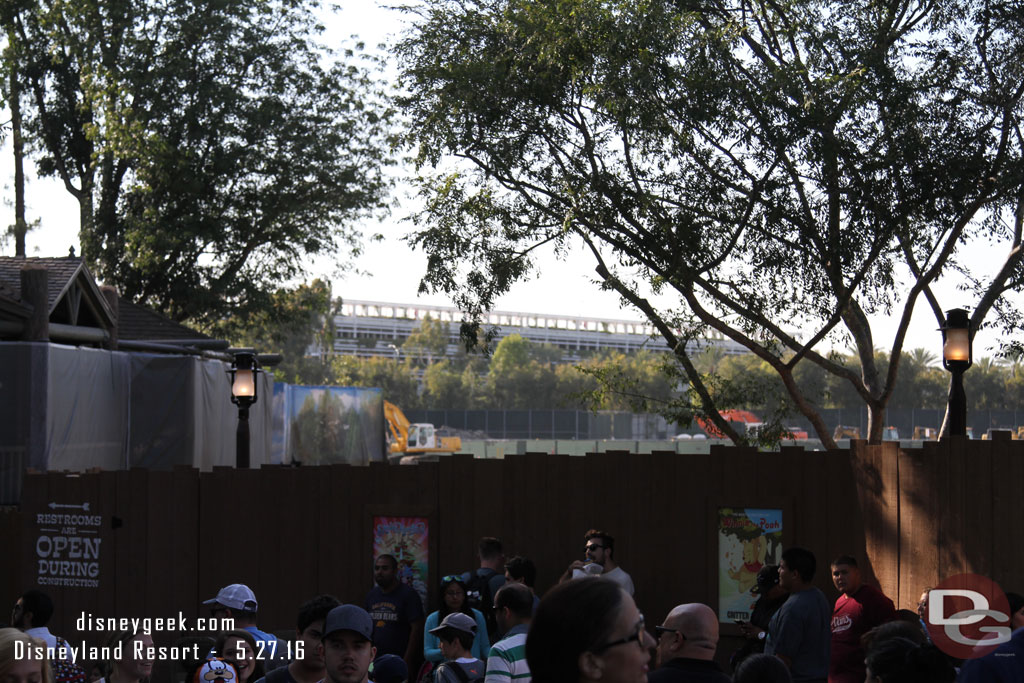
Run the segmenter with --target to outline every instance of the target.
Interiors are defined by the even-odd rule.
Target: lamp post
[[[239,408],[239,418],[236,436],[236,467],[241,469],[248,468],[250,459],[249,407],[257,401],[257,375],[260,371],[256,354],[250,349],[242,349],[234,351],[232,364],[229,373],[232,379],[231,400]]]
[[[943,336],[943,366],[952,374],[947,408],[949,429],[948,436],[966,436],[966,399],[963,384],[963,374],[972,364],[972,354],[970,332],[970,321],[967,310],[962,309],[953,309],[946,312],[945,324],[941,329]]]

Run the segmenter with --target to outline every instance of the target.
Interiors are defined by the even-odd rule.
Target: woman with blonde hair
[[[4,683],[53,683],[53,676],[50,662],[45,653],[45,642],[27,635],[18,629],[12,628],[2,628],[0,632],[0,680]],[[30,657],[25,654],[31,649],[33,654],[37,653],[39,648],[42,648],[42,657]],[[22,643],[21,648],[16,643]]]

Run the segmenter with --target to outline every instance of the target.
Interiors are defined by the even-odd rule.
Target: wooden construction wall
[[[247,583],[259,598],[261,628],[278,631],[292,630],[298,605],[323,591],[359,605],[372,583],[372,518],[376,513],[430,518],[430,606],[436,609],[440,576],[474,568],[476,543],[485,534],[502,538],[507,556],[521,554],[533,559],[539,570],[537,592],[548,590],[572,560],[582,557],[584,531],[595,526],[616,537],[615,557],[635,581],[637,602],[651,624],[660,623],[671,606],[685,602],[717,603],[717,510],[721,507],[782,508],[785,545],[811,548],[820,562],[816,583],[834,600],[827,564],[839,554],[852,554],[900,607],[913,608],[921,591],[946,576],[966,570],[986,574],[1010,590],[1021,591],[1019,568],[1024,565],[1024,523],[1020,503],[1024,480],[1024,442],[951,442],[913,451],[857,443],[851,451],[807,452],[791,447],[774,454],[736,448],[714,448],[709,455],[601,453],[580,457],[540,454],[509,456],[503,461],[456,456],[412,467],[382,465],[285,468],[110,472],[75,475],[49,473],[26,476],[17,539],[9,515],[0,520],[6,548],[22,548],[10,561],[25,588],[38,585],[40,553],[51,549],[36,515],[64,510],[50,505],[90,505],[88,514],[101,516],[102,528],[79,528],[100,538],[98,588],[39,586],[54,596],[58,609],[50,629],[69,638],[103,642],[95,633],[78,633],[74,624],[82,612],[104,617],[208,616],[201,604],[228,583]],[[172,642],[181,633],[156,634],[157,644]]]

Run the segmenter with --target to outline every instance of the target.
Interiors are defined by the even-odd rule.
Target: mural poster
[[[721,622],[748,621],[754,604],[758,596],[751,592],[755,585],[758,571],[767,564],[780,564],[782,549],[782,509],[718,508],[718,552],[719,618]]]
[[[373,558],[378,557],[382,554],[391,554],[397,559],[399,580],[415,589],[420,596],[425,612],[427,608],[428,556],[428,540],[429,523],[427,517],[401,517],[373,516]]]

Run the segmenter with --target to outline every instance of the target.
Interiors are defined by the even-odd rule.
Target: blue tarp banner
[[[340,463],[358,465],[386,461],[385,454],[384,420],[382,391],[378,388],[367,388],[293,385],[276,382],[273,399],[271,461],[275,463],[328,464]]]

